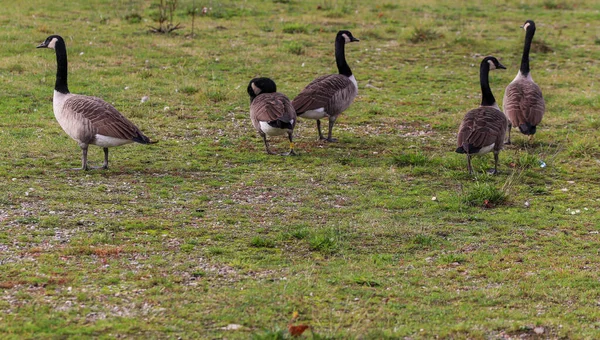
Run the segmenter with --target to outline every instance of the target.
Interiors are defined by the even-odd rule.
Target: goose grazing
[[[536,131],[536,127],[542,120],[545,110],[545,103],[540,88],[533,80],[530,72],[529,55],[531,45],[536,29],[534,21],[528,19],[522,27],[526,31],[524,47],[519,71],[516,77],[507,87],[505,92],[503,101],[504,111],[510,122],[507,145],[511,143],[510,136],[510,131],[512,126],[517,126],[522,134],[529,135],[530,143]]]
[[[503,146],[508,123],[507,119],[504,114],[500,111],[489,85],[489,71],[495,69],[506,69],[495,57],[489,56],[481,61],[480,70],[480,82],[482,94],[482,99],[480,107],[469,111],[465,116],[459,128],[458,135],[458,147],[455,152],[459,153],[466,154],[469,174],[473,174],[471,163],[471,159],[472,155],[479,155],[487,153],[493,150],[495,163],[494,169],[491,173],[496,175],[497,171],[499,153]]]
[[[339,74],[334,74],[322,76],[317,78],[307,85],[301,92],[292,102],[293,105],[299,117],[310,119],[316,119],[319,136],[320,140],[324,140],[335,143],[336,139],[332,138],[332,129],[338,116],[351,105],[358,92],[357,82],[345,58],[345,43],[358,42],[359,40],[353,37],[352,33],[346,30],[342,30],[337,33],[335,44],[335,56]],[[326,117],[329,119],[329,126],[328,137],[324,138],[322,134],[320,120]]]
[[[138,128],[111,105],[100,98],[70,93],[67,84],[67,58],[66,45],[63,38],[57,35],[51,35],[36,48],[49,48],[55,50],[57,61],[57,73],[53,101],[53,109],[55,117],[62,128],[70,137],[77,141],[82,150],[82,170],[88,170],[87,157],[88,145],[92,144],[102,147],[104,151],[104,160],[103,169],[108,169],[108,148],[134,142],[145,144],[156,143],[149,140]]]
[[[290,151],[281,155],[295,155],[293,139],[293,132],[297,118],[296,113],[288,97],[281,93],[277,92],[276,85],[274,81],[268,78],[255,78],[250,81],[247,90],[251,100],[250,109],[250,117],[253,125],[258,132],[263,138],[267,154],[276,154],[270,150],[266,136],[275,136],[287,134],[290,142]]]

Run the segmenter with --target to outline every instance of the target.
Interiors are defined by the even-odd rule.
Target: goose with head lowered
[[[473,173],[471,162],[472,155],[480,155],[493,151],[494,155],[494,168],[491,174],[496,174],[498,165],[498,156],[503,146],[508,123],[506,116],[500,110],[492,93],[489,83],[489,71],[495,69],[506,69],[495,57],[489,56],[482,60],[480,67],[480,82],[482,95],[482,99],[480,107],[469,111],[465,116],[459,128],[458,135],[458,146],[455,152],[467,155],[467,162],[469,174]]]
[[[272,79],[266,78],[254,78],[250,82],[247,88],[251,103],[250,106],[250,117],[254,127],[264,140],[265,147],[268,154],[276,154],[271,151],[267,140],[267,136],[287,135],[290,143],[290,151],[281,155],[295,155],[293,139],[293,131],[297,120],[296,113],[288,97],[281,93],[277,92],[276,85]]]
[[[339,74],[334,74],[322,76],[317,78],[307,85],[295,99],[291,102],[299,117],[316,120],[320,140],[331,142],[337,141],[332,136],[332,130],[338,116],[350,106],[354,100],[358,92],[357,82],[345,58],[345,44],[359,41],[350,31],[342,30],[337,33],[335,41],[335,54],[336,62]],[[328,137],[324,138],[322,133],[320,119],[328,118],[329,122]]]
[[[108,169],[108,148],[134,142],[145,144],[154,143],[116,109],[112,105],[97,97],[73,94],[69,92],[67,81],[67,56],[65,40],[60,36],[52,34],[36,48],[49,48],[55,50],[57,61],[57,72],[53,100],[53,109],[55,117],[64,131],[77,142],[82,150],[82,170],[88,170],[87,154],[89,145],[96,145],[102,147],[104,151],[104,160],[103,169]]]
[[[536,132],[537,126],[541,121],[545,112],[545,102],[540,87],[533,81],[530,70],[529,56],[531,45],[536,29],[535,24],[533,20],[527,20],[522,27],[526,32],[523,52],[519,71],[516,77],[506,88],[503,101],[504,112],[507,116],[510,122],[507,145],[511,143],[510,136],[510,131],[512,126],[518,127],[521,133],[531,136],[529,138],[530,142]]]

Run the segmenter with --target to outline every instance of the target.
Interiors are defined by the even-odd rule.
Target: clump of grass
[[[192,86],[185,86],[181,88],[180,87],[180,92],[186,94],[190,95],[199,92],[199,91],[196,87]]]
[[[141,22],[142,21],[142,17],[140,14],[136,13],[132,13],[125,16],[125,20],[130,24],[136,24]]]
[[[292,237],[299,240],[304,239],[309,235],[309,232],[307,228],[302,228],[292,231],[290,234]]]
[[[539,39],[532,44],[532,51],[536,53],[550,53],[554,51],[554,49],[544,41]]]
[[[294,34],[301,33],[305,33],[303,34],[309,33],[309,29],[307,25],[299,23],[285,23],[282,29],[284,33]]]
[[[428,163],[428,158],[420,152],[418,153],[414,153],[397,155],[392,158],[392,165],[403,167],[406,166],[422,166]]]
[[[259,27],[260,30],[264,32],[268,32],[266,33],[272,32],[274,31],[274,27],[271,25],[263,25]]]
[[[209,100],[215,103],[218,103],[224,101],[227,97],[226,92],[220,88],[216,87],[212,87],[203,91],[203,95]]]
[[[465,196],[462,198],[462,202],[467,205],[472,206],[480,206],[491,207],[503,203],[506,199],[506,194],[504,190],[498,188],[492,184],[486,183],[477,182],[473,187],[469,189]]]
[[[545,9],[560,10],[570,10],[574,9],[572,4],[568,4],[563,1],[548,0],[544,1],[543,6]]]
[[[332,229],[327,229],[311,235],[308,241],[309,243],[309,249],[312,251],[316,251],[328,255],[334,254],[338,252],[340,247],[340,242],[338,233]]]
[[[466,256],[462,254],[449,254],[442,256],[439,258],[439,262],[443,264],[448,264],[457,263],[461,264],[466,262]]]
[[[260,248],[274,248],[276,243],[272,240],[268,238],[260,236],[256,236],[252,238],[250,242],[250,246]]]
[[[425,248],[433,245],[435,241],[433,237],[429,235],[419,234],[412,238],[412,243],[420,247],[421,247]]]
[[[412,43],[415,43],[431,41],[436,40],[443,37],[444,36],[440,33],[439,33],[434,30],[427,28],[415,28],[415,29],[412,35],[409,39]]]
[[[590,157],[599,153],[600,152],[596,142],[594,139],[587,137],[579,140],[574,141],[567,147],[567,151],[570,157],[577,158],[581,158]]]
[[[359,285],[371,287],[377,287],[381,285],[377,280],[370,279],[363,276],[358,276],[353,278],[354,283]]]
[[[305,53],[305,49],[302,43],[296,41],[292,41],[290,42],[286,42],[284,46],[284,49],[289,53],[297,55],[301,55]]]
[[[24,72],[24,70],[25,70],[23,66],[19,64],[14,64],[7,67],[7,70],[12,73],[16,73],[20,74]]]
[[[517,166],[521,168],[531,168],[539,165],[539,161],[537,156],[527,153],[521,155],[516,159],[515,164]]]

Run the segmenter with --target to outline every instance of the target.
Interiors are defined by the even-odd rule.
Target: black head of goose
[[[295,155],[293,139],[293,131],[297,120],[296,113],[288,97],[283,94],[278,92],[274,81],[268,78],[253,78],[246,89],[250,97],[250,116],[253,126],[262,137],[268,154],[276,154],[270,150],[266,136],[274,136],[287,134],[290,142],[290,151],[281,155]]]
[[[520,68],[516,77],[506,88],[503,101],[504,112],[507,116],[510,122],[507,145],[511,143],[510,138],[510,127],[517,126],[522,134],[529,135],[530,142],[536,132],[536,127],[541,121],[545,112],[545,102],[540,88],[533,80],[530,72],[529,55],[533,38],[536,30],[535,24],[533,20],[527,20],[522,27],[526,31],[524,45]]]
[[[336,62],[339,74],[334,74],[322,76],[317,78],[307,85],[301,92],[292,102],[293,105],[299,117],[317,120],[317,127],[320,139],[332,142],[336,141],[332,136],[332,129],[338,116],[351,105],[358,92],[357,82],[345,58],[345,43],[360,41],[354,37],[350,31],[342,30],[337,33],[335,41],[335,54]],[[329,118],[329,128],[327,138],[324,138],[321,131],[320,119]]]
[[[465,116],[459,128],[458,135],[458,147],[455,152],[459,153],[466,154],[469,174],[473,174],[471,163],[471,156],[484,154],[493,151],[495,164],[492,173],[497,174],[498,159],[498,155],[504,144],[504,139],[508,124],[507,117],[500,111],[489,85],[489,71],[495,69],[506,69],[495,57],[489,56],[482,60],[480,67],[480,82],[482,95],[482,99],[480,107],[469,111]]]
[[[108,148],[134,142],[145,144],[155,143],[142,133],[138,128],[111,105],[100,98],[69,93],[67,81],[67,54],[65,41],[61,36],[51,35],[36,48],[49,48],[55,50],[57,61],[57,71],[53,101],[53,109],[55,117],[64,131],[79,144],[82,150],[82,170],[88,170],[87,157],[87,151],[90,144],[102,147],[104,151],[104,160],[103,169],[108,169]]]

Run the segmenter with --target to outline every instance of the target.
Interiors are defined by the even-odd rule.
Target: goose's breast
[[[88,131],[92,128],[84,121],[81,116],[70,110],[64,103],[73,95],[69,94],[65,94],[55,91],[53,99],[53,109],[56,120],[64,131],[73,139],[80,143],[89,143],[85,140],[92,138]]]

